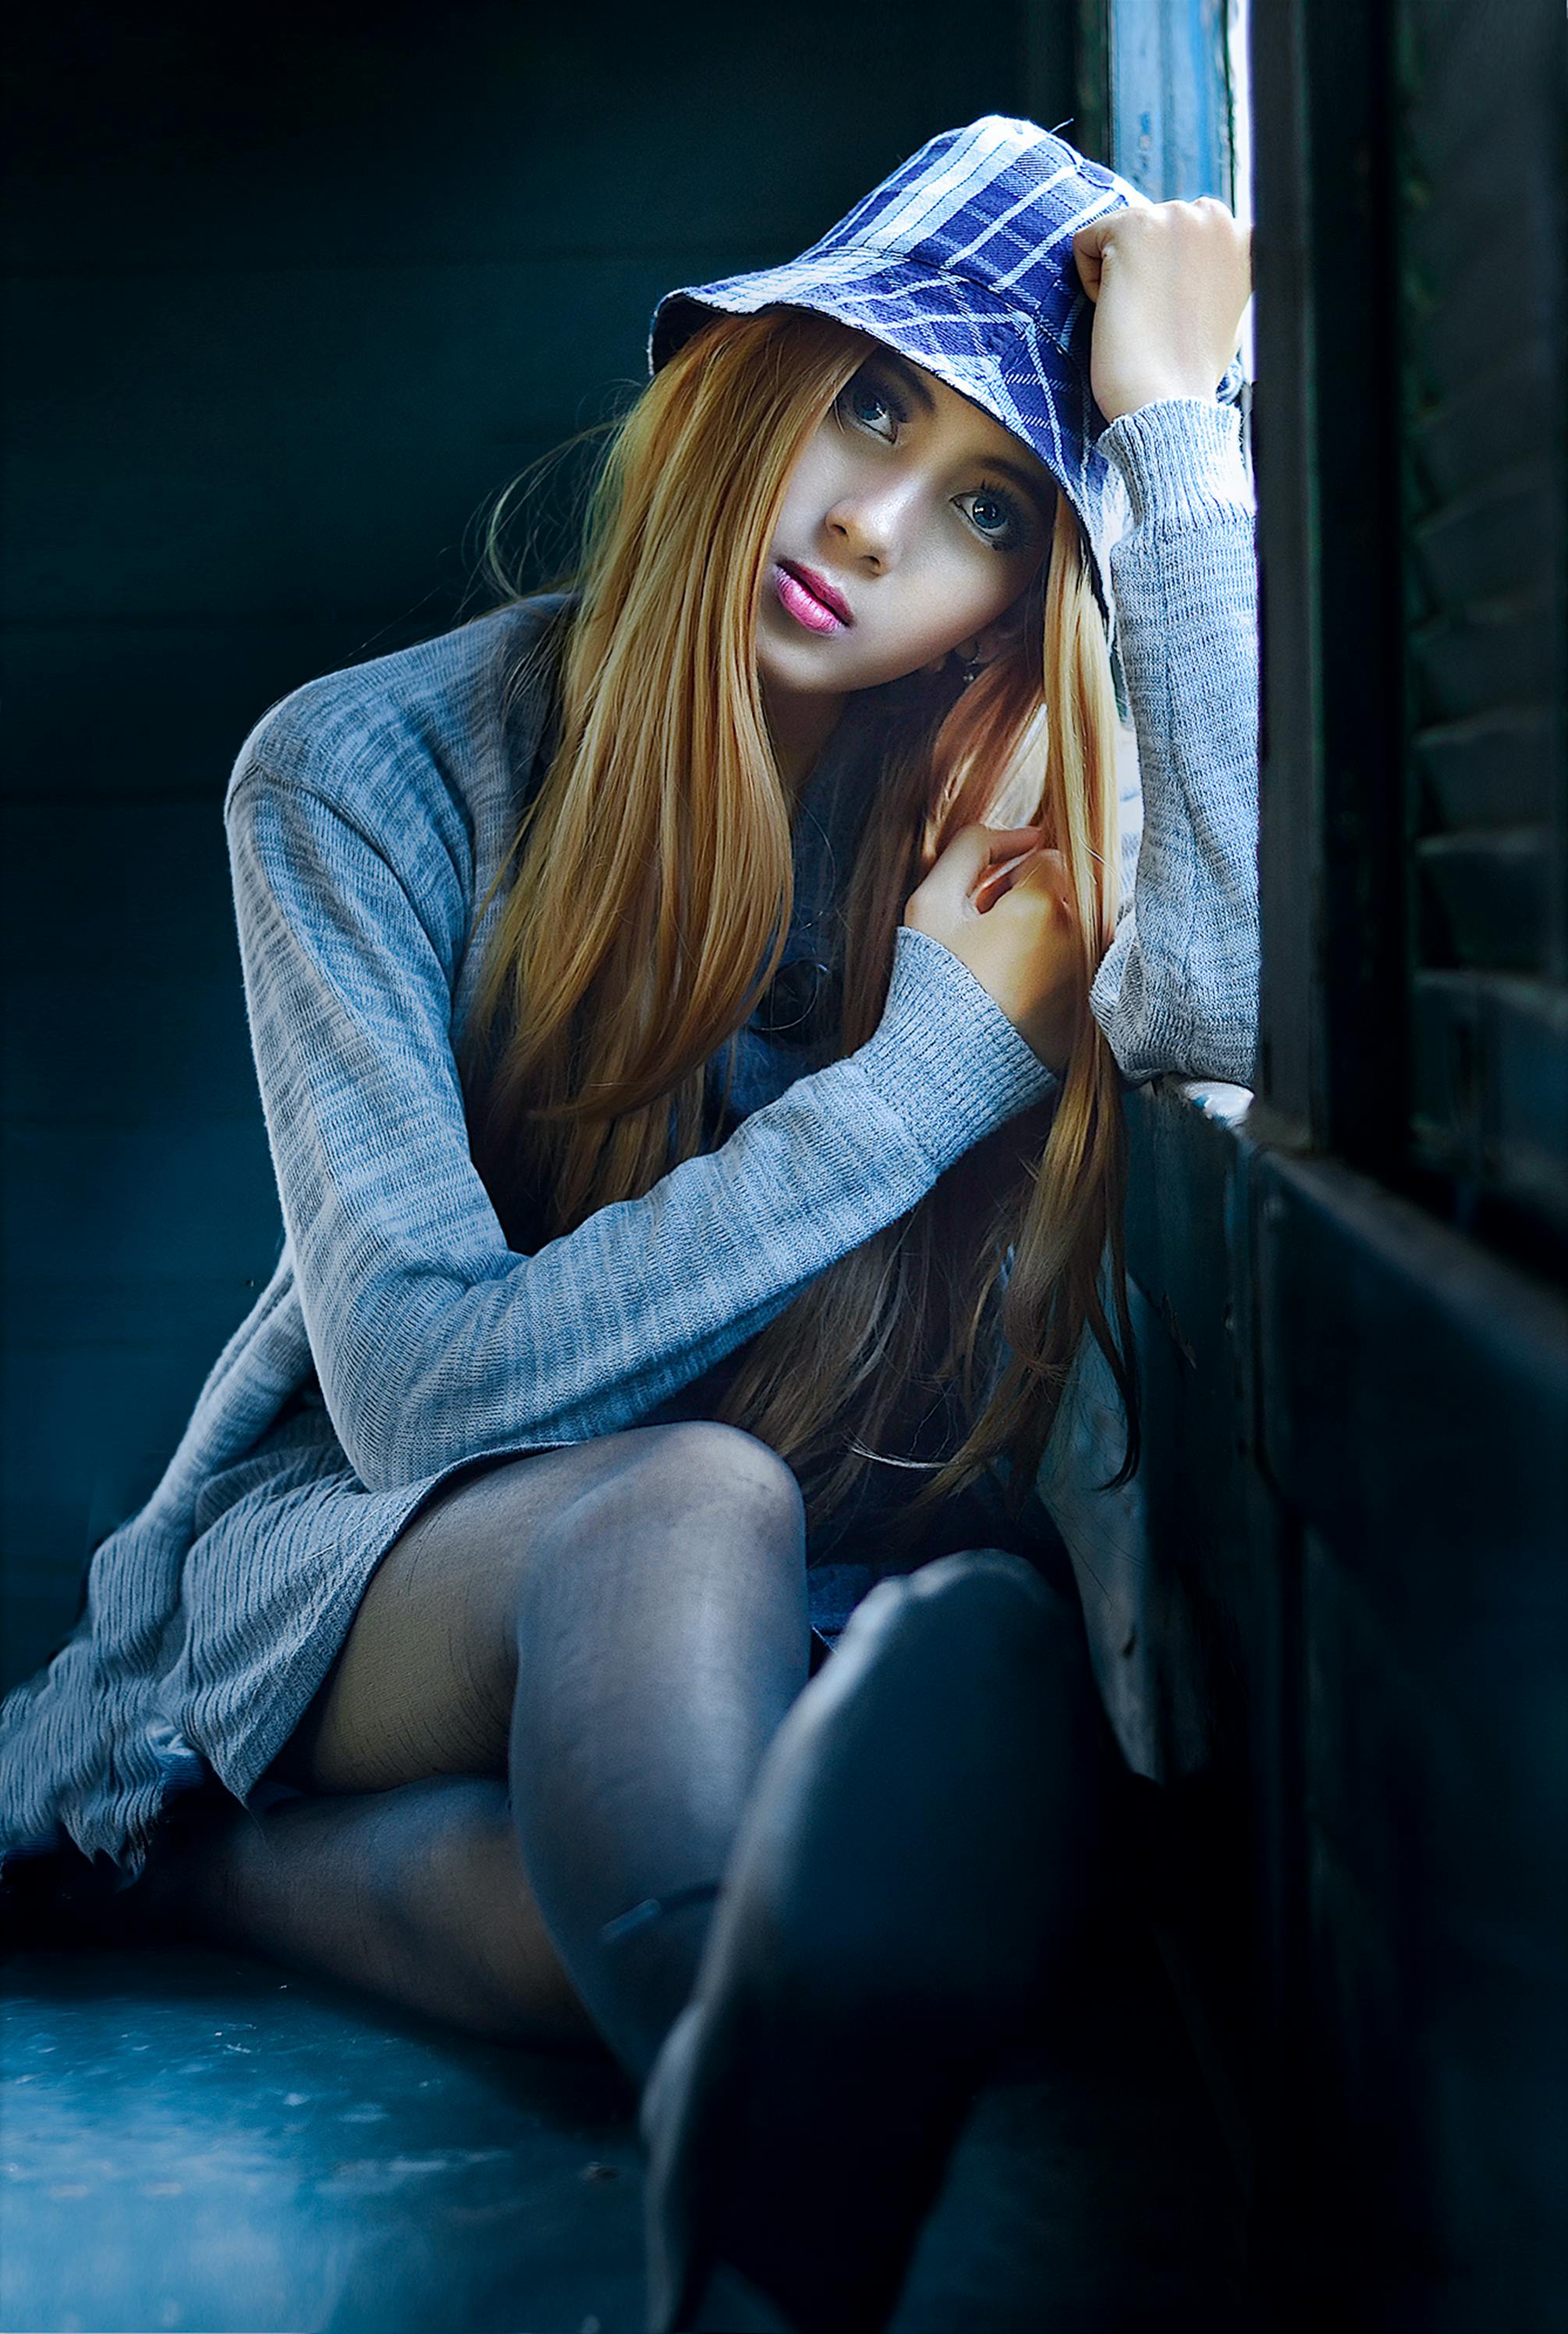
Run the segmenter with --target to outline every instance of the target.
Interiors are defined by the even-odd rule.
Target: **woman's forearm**
[[[1135,1081],[1166,1071],[1250,1083],[1255,1049],[1257,973],[1257,670],[1256,574],[1251,493],[1239,453],[1239,416],[1215,401],[1180,399],[1148,405],[1115,422],[1100,442],[1126,483],[1134,525],[1111,554],[1121,655],[1138,745],[1144,815],[1132,899],[1094,982],[1091,1002],[1125,1075]]]

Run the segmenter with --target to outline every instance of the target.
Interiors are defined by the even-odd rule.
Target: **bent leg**
[[[147,1892],[143,1934],[190,1929],[225,1943],[258,1950],[289,1966],[321,1972],[487,2040],[580,2048],[595,2033],[555,1951],[520,1862],[506,1787],[500,1779],[454,1774],[361,1794],[296,1797],[254,1813],[233,1804],[178,1817],[153,1846],[146,1880],[130,1893],[132,1900]]]
[[[271,1772],[311,1795],[256,1815],[240,1811],[156,1849],[148,1873],[157,1893],[192,1904],[208,1926],[473,2028],[527,2039],[582,2030],[579,1997],[634,2074],[641,2074],[685,1997],[707,1920],[704,1905],[610,1948],[599,1935],[606,1921],[691,1880],[717,1879],[764,1748],[806,1675],[808,1645],[800,1505],[793,1477],[766,1447],[735,1430],[699,1423],[646,1429],[497,1465],[457,1480],[408,1526],[376,1570],[332,1673]]]
[[[603,1928],[680,1891],[718,1883],[765,1751],[809,1673],[803,1515],[794,1478],[767,1446],[729,1427],[693,1425],[667,1429],[634,1471],[603,1478],[559,1519],[524,1575],[517,1619],[517,1681],[511,1734],[512,1801],[525,1864],[545,1919],[582,1996],[622,2061],[640,2078],[687,1999],[712,1908],[710,1897],[663,1910],[608,1939]]]

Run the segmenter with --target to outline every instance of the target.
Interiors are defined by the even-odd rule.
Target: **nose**
[[[916,480],[887,477],[844,495],[826,512],[825,522],[845,557],[865,564],[874,574],[884,573],[897,563],[910,511],[919,490]]]

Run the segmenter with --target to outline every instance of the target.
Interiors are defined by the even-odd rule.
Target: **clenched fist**
[[[965,964],[1044,1064],[1059,1073],[1066,1063],[1082,1008],[1087,969],[1082,939],[1069,894],[1062,854],[1043,847],[1041,829],[997,830],[976,824],[958,831],[906,904],[903,922],[939,941]]]
[[[1240,322],[1251,294],[1250,234],[1222,203],[1207,196],[1196,201],[1130,206],[1103,217],[1073,236],[1073,250],[1081,282],[1095,307],[1091,353],[1091,384],[1095,400],[1109,422],[1161,399],[1211,399],[1237,346]]]

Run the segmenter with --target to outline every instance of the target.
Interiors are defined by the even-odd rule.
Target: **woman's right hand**
[[[1216,198],[1131,206],[1104,216],[1073,237],[1078,274],[1094,310],[1090,364],[1092,391],[1108,422],[1165,399],[1210,400],[1236,348],[1242,317],[1251,294],[1251,232]]]
[[[1059,852],[1044,848],[1042,828],[999,830],[975,824],[957,833],[906,904],[902,921],[945,945],[970,970],[1044,1065],[1060,1074],[1065,1065],[1082,1011],[1085,956]]]

